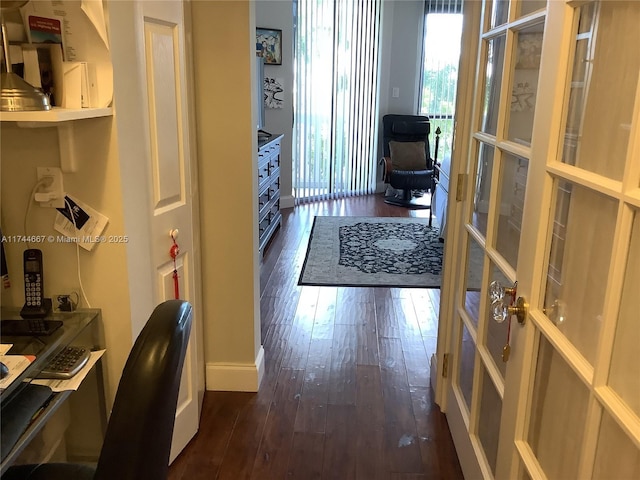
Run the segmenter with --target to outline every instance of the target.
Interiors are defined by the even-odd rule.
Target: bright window
[[[425,4],[425,17],[422,76],[419,109],[418,114],[427,115],[432,121],[432,136],[438,126],[441,130],[438,159],[451,155],[456,96],[462,27],[462,2],[458,0],[427,0]]]

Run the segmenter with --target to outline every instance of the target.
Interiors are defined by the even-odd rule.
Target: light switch
[[[397,87],[393,87],[392,90],[392,97],[395,98],[399,98],[399,88]]]

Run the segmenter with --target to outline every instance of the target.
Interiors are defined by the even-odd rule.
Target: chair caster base
[[[412,209],[431,209],[430,200],[429,195],[424,195],[420,197],[415,197],[407,200],[402,197],[393,196],[389,196],[384,198],[384,202],[388,204],[399,206]]]

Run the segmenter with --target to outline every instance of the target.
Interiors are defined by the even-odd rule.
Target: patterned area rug
[[[299,281],[299,285],[397,287],[438,288],[441,283],[443,244],[438,241],[438,226],[428,227],[428,219],[417,218],[369,217],[316,217],[313,225],[306,256]]]

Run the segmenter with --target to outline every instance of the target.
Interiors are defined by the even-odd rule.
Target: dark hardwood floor
[[[297,285],[314,216],[427,216],[429,211],[413,211],[384,204],[380,195],[321,202],[283,211],[283,224],[265,253],[261,270],[261,313],[266,372],[258,393],[206,392],[199,432],[170,468],[169,480],[228,479],[302,479],[363,479],[463,479],[445,417],[433,402],[433,392],[429,384],[429,358],[435,352],[439,301],[439,289],[315,287]]]

